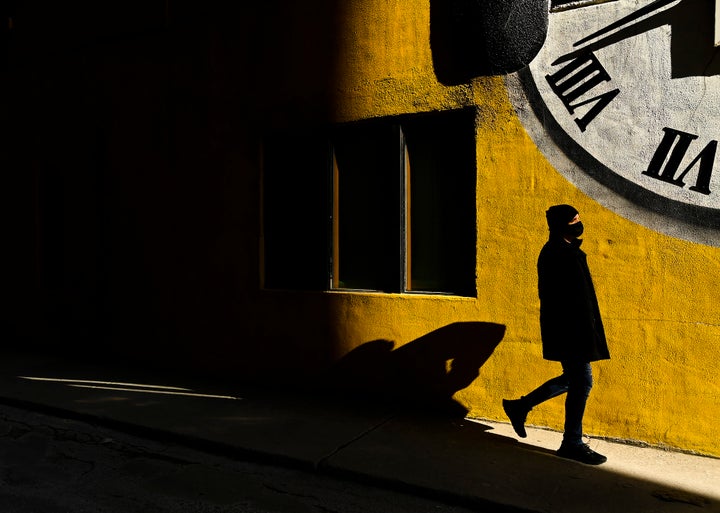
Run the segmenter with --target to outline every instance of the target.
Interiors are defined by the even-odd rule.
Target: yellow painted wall
[[[290,315],[293,334],[301,340],[325,340],[335,359],[367,342],[380,339],[392,340],[398,347],[443,326],[459,321],[483,321],[506,325],[505,337],[471,386],[457,393],[455,398],[468,407],[471,416],[504,420],[500,400],[521,395],[558,373],[560,365],[542,360],[539,335],[536,258],[547,236],[544,209],[555,203],[569,203],[577,207],[586,226],[584,246],[594,277],[613,359],[594,364],[595,384],[586,412],[585,431],[593,435],[634,440],[720,456],[717,428],[720,423],[720,312],[720,248],[706,247],[665,236],[626,220],[585,195],[554,170],[525,132],[510,103],[503,77],[483,77],[463,85],[443,86],[435,78],[429,44],[429,0],[347,0],[339,8],[332,77],[320,93],[327,101],[332,122],[477,105],[478,234],[477,257],[477,299],[331,292],[311,297],[268,292],[256,306],[258,317]],[[563,399],[554,399],[531,413],[529,423],[562,429]],[[322,311],[327,324],[317,329],[318,314],[290,314],[300,301],[305,304],[304,313]],[[289,334],[285,326],[259,328],[273,340]],[[288,88],[280,104],[303,103]]]

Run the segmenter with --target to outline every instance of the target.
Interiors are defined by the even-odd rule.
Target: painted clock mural
[[[529,133],[550,161],[563,174],[591,197],[634,221],[670,235],[710,245],[720,245],[720,171],[718,147],[720,136],[720,49],[720,30],[716,29],[716,0],[615,0],[596,2],[570,2],[550,14],[546,43],[530,64],[511,78],[514,104]]]

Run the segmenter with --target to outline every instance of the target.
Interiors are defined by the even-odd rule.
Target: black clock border
[[[665,215],[703,228],[720,229],[720,210],[707,207],[697,206],[671,199],[651,191],[620,175],[599,161],[568,134],[555,119],[539,92],[529,67],[527,66],[516,73],[526,96],[536,116],[552,139],[565,155],[581,167],[583,171],[596,181],[635,204],[658,214]]]

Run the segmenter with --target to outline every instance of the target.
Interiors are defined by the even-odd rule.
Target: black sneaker
[[[521,400],[507,400],[503,399],[503,409],[510,420],[513,428],[520,438],[526,438],[527,434],[524,425],[526,421],[529,410],[522,404]]]
[[[578,446],[568,446],[562,445],[557,452],[557,455],[563,458],[574,460],[590,465],[599,465],[607,461],[607,457],[594,451],[587,444],[582,444]]]

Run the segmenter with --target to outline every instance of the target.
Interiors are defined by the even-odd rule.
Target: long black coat
[[[594,288],[584,252],[579,248],[579,244],[571,244],[559,237],[552,236],[541,250],[538,261],[538,269],[540,308],[540,321],[544,359],[555,361],[588,362],[610,358],[603,325]]]

